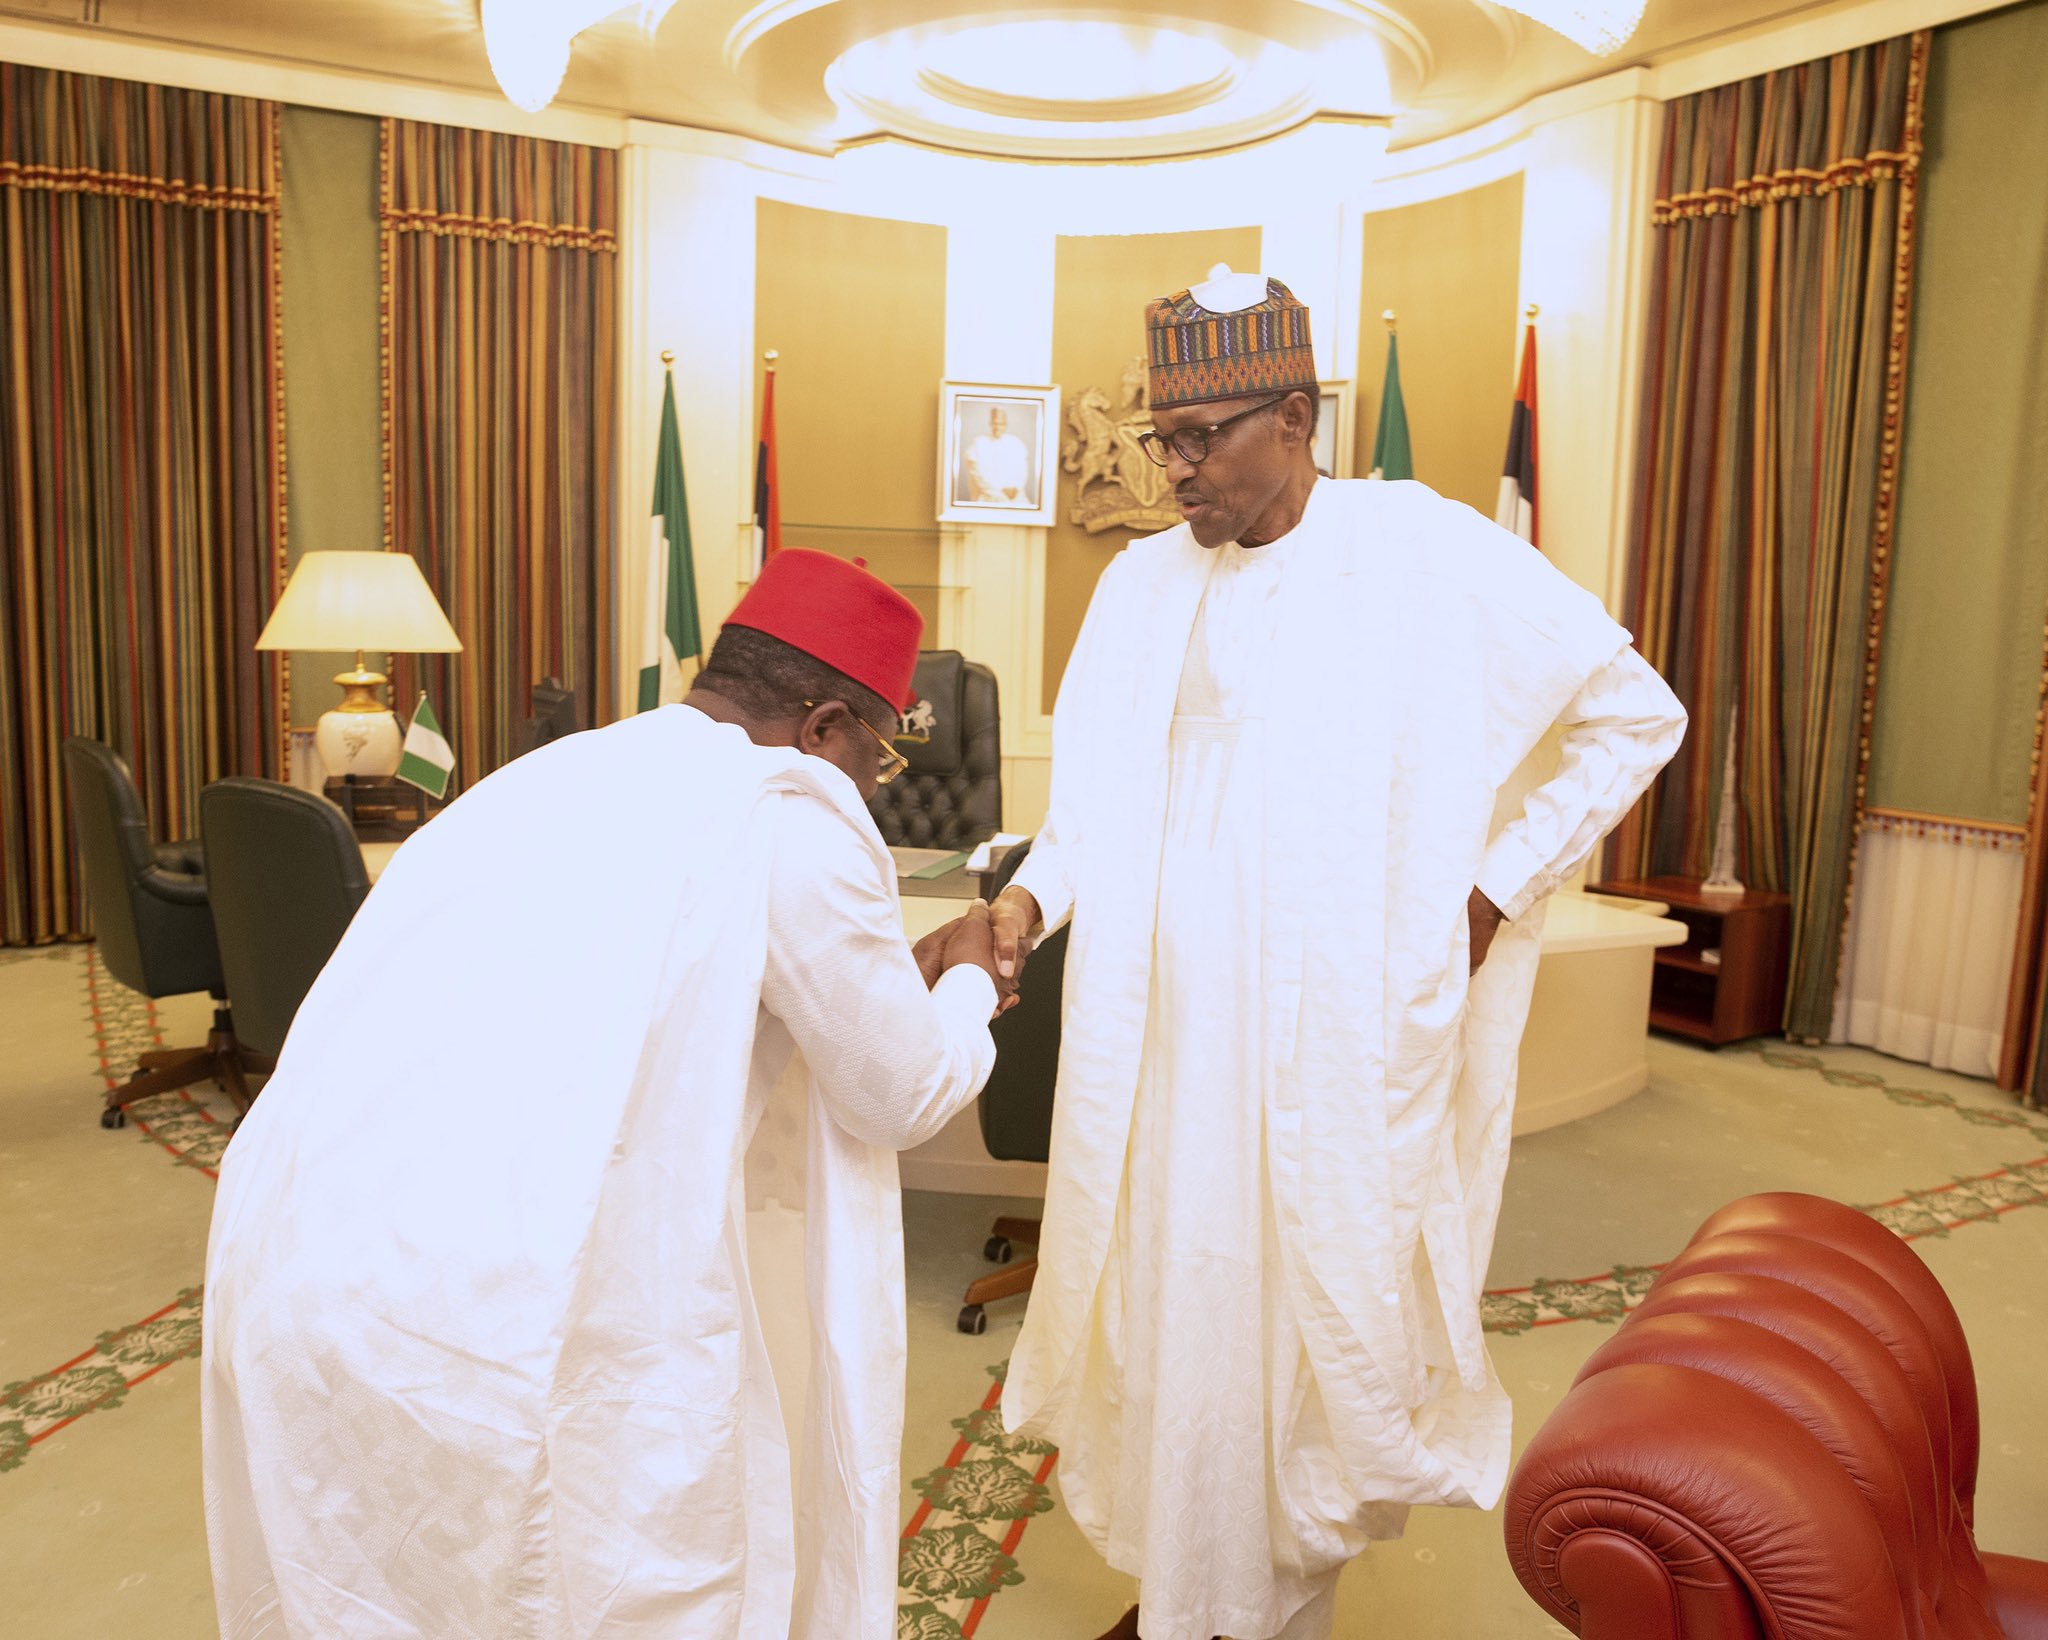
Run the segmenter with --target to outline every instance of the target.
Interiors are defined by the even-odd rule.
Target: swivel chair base
[[[212,1080],[235,1101],[239,1112],[246,1112],[252,1100],[245,1081],[245,1072],[268,1068],[241,1047],[234,1034],[231,1015],[226,1007],[215,1007],[213,1026],[203,1048],[146,1051],[139,1058],[137,1071],[126,1083],[108,1092],[100,1118],[102,1128],[117,1129],[126,1124],[126,1107],[138,1101]]]
[[[1034,1258],[971,1282],[963,1295],[965,1302],[955,1325],[961,1333],[978,1336],[985,1332],[987,1323],[984,1307],[985,1303],[1030,1291],[1039,1261]],[[1012,1239],[1036,1245],[1042,1232],[1042,1220],[1002,1217],[997,1220],[983,1254],[993,1263],[1008,1264],[1013,1254]]]

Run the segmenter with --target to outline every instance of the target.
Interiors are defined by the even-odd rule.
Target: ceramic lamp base
[[[329,776],[389,777],[395,774],[401,758],[402,735],[394,713],[386,709],[368,712],[357,710],[331,710],[320,716],[314,742]]]

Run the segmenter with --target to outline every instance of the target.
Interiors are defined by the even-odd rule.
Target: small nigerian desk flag
[[[401,759],[395,777],[415,786],[437,800],[444,797],[455,765],[454,755],[423,692],[404,740]]]

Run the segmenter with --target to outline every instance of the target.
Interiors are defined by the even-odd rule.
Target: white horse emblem
[[[897,738],[920,743],[929,743],[935,724],[935,710],[929,699],[919,699],[913,706],[901,714],[902,731]]]

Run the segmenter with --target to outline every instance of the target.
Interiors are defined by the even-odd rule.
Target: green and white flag
[[[665,392],[657,451],[644,606],[642,657],[636,710],[645,711],[683,699],[682,660],[702,652],[672,370],[665,370]]]
[[[1386,367],[1370,478],[1390,480],[1408,480],[1415,477],[1408,424],[1400,384],[1396,336],[1389,330]]]
[[[412,784],[437,800],[444,797],[455,765],[455,757],[423,692],[403,743],[397,778]]]

